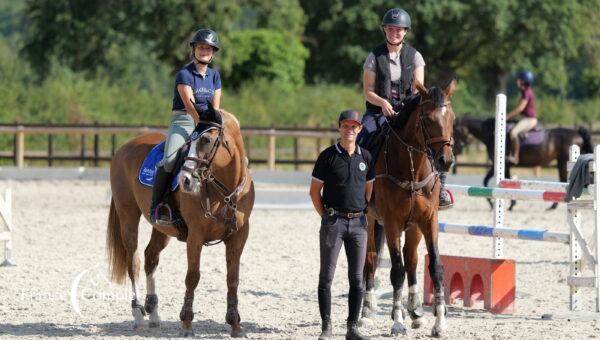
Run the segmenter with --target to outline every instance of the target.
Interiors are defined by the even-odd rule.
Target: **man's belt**
[[[332,208],[327,208],[326,211],[327,215],[332,216],[336,215],[342,217],[349,219],[354,218],[361,217],[365,215],[365,211],[353,212],[341,212],[336,210]]]

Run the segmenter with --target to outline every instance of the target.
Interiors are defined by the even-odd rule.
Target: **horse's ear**
[[[452,78],[448,85],[445,87],[444,91],[443,91],[446,98],[447,98],[451,97],[454,92],[456,88],[457,82],[456,78]]]
[[[415,79],[413,83],[414,86],[422,97],[426,97],[428,95],[428,91],[427,90],[419,81]]]

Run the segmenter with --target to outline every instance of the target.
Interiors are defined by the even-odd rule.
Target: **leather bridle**
[[[235,189],[229,190],[226,185],[212,174],[212,166],[218,149],[223,146],[232,154],[226,141],[224,139],[224,127],[220,124],[213,122],[206,122],[210,127],[198,135],[193,137],[190,142],[192,143],[207,133],[214,130],[218,130],[218,135],[210,150],[203,159],[195,156],[189,156],[185,157],[185,161],[191,161],[195,163],[194,167],[183,166],[182,169],[191,173],[193,178],[198,180],[201,190],[201,205],[204,212],[204,217],[212,220],[219,221],[219,216],[227,228],[225,236],[217,242],[207,242],[203,245],[209,246],[221,243],[237,231],[237,216],[236,218],[238,196],[243,190],[246,184],[247,176],[247,169],[244,169],[244,174],[240,182]],[[211,211],[211,202],[209,192],[209,188],[214,188],[221,197],[222,206],[214,215]]]

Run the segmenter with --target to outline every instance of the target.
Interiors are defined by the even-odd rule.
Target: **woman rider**
[[[215,31],[208,29],[199,29],[193,36],[190,42],[192,61],[183,67],[176,75],[172,109],[171,121],[165,145],[164,156],[157,166],[154,182],[150,212],[150,223],[165,224],[171,224],[170,217],[163,209],[156,209],[166,190],[177,159],[178,150],[186,142],[200,120],[202,113],[209,110],[209,103],[216,110],[220,108],[221,90],[221,81],[219,72],[209,67],[214,55],[220,48],[218,36]]]
[[[509,134],[511,143],[511,152],[507,160],[509,162],[513,164],[518,164],[519,160],[519,149],[520,151],[519,135],[525,133],[534,128],[537,124],[537,120],[534,99],[534,94],[532,88],[534,77],[532,71],[525,70],[518,73],[516,82],[518,87],[521,91],[521,100],[514,110],[509,113],[506,118],[508,120],[518,115],[521,115],[519,122],[512,128]]]
[[[404,99],[417,92],[413,85],[414,80],[424,84],[424,70],[425,64],[422,54],[404,41],[405,36],[411,29],[411,19],[407,12],[399,8],[394,8],[387,11],[382,19],[381,25],[386,38],[386,42],[377,46],[369,53],[363,66],[363,90],[366,100],[366,112],[362,122],[363,128],[358,138],[358,143],[363,146],[367,146],[372,137],[386,121],[386,117],[392,117],[401,111]],[[445,172],[440,175],[441,185],[439,209],[445,209],[452,205],[451,198],[444,188],[445,180]],[[374,159],[378,156],[372,151]]]

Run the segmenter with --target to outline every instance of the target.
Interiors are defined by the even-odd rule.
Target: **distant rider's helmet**
[[[519,79],[526,85],[532,85],[534,81],[534,77],[532,72],[528,70],[522,70],[524,71],[520,71],[517,76],[517,79]]]
[[[400,8],[392,8],[387,11],[384,15],[382,19],[381,25],[382,27],[390,25],[391,26],[404,27],[410,30],[411,28],[411,18],[407,12]]]

